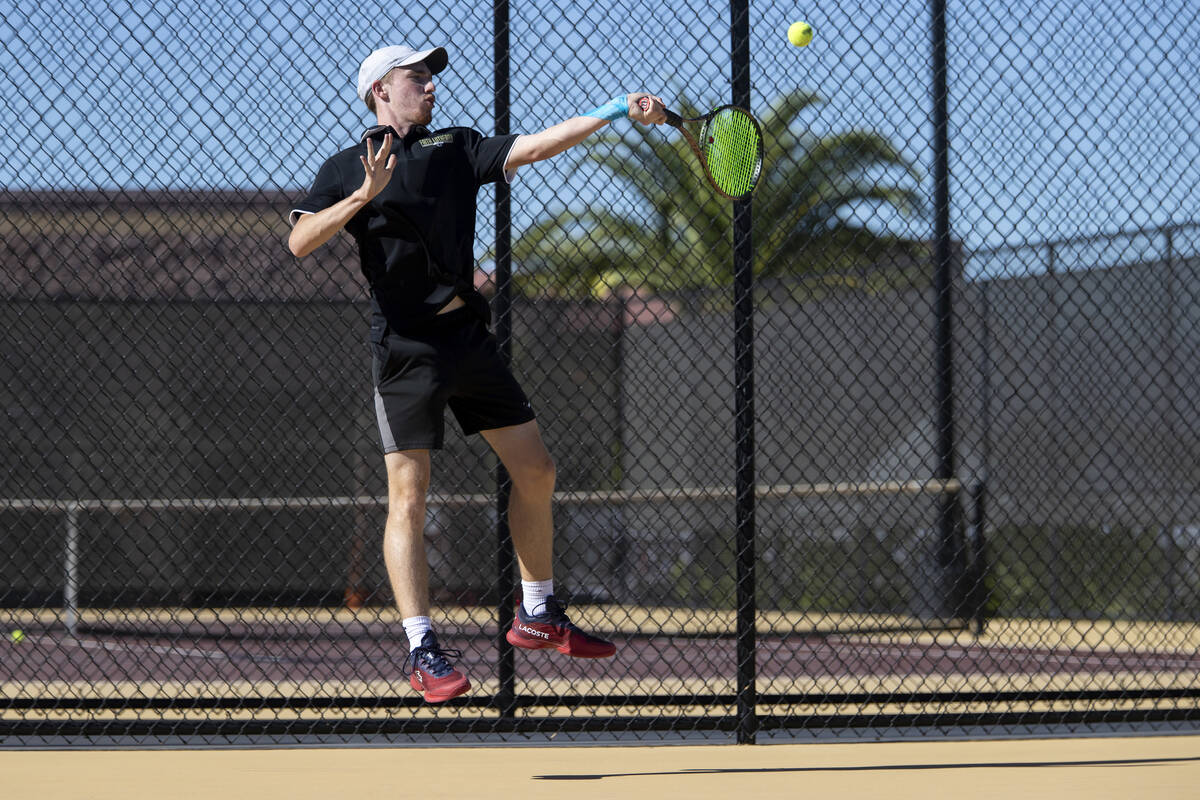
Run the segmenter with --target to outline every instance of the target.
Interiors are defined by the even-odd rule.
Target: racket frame
[[[728,104],[714,109],[704,116],[692,118],[684,118],[669,109],[665,109],[667,124],[679,130],[700,162],[705,176],[712,188],[721,195],[727,198],[736,200],[751,196],[757,188],[763,164],[761,145],[763,140],[761,126],[756,118],[747,110],[739,106]],[[754,127],[760,143],[760,150],[755,168],[750,191],[740,195],[729,194],[720,187],[713,177],[706,157],[695,135],[686,127],[684,123],[701,123],[700,139],[706,138],[709,125],[718,114],[728,110],[733,110],[745,115]],[[648,107],[648,102],[644,97],[640,103],[644,109]]]

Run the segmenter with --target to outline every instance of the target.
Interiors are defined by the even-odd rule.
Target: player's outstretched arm
[[[665,107],[661,99],[643,92],[637,92],[616,98],[586,114],[568,119],[538,133],[520,136],[514,143],[505,165],[506,169],[511,169],[547,159],[576,145],[611,121],[626,117],[643,124],[660,124],[666,121]],[[643,98],[650,98],[649,108],[642,108],[639,101]]]
[[[376,154],[371,141],[367,139],[367,156],[359,156],[364,168],[364,179],[362,184],[354,193],[335,204],[316,213],[300,215],[289,236],[288,247],[297,258],[306,256],[328,241],[349,222],[360,209],[381,192],[391,178],[396,162],[396,155],[388,157],[392,144],[392,133],[387,133]]]

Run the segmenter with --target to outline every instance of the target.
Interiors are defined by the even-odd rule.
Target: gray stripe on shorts
[[[396,445],[395,438],[388,423],[384,401],[377,386],[374,390],[374,399],[377,423],[379,429],[383,452],[387,453],[396,450]]]

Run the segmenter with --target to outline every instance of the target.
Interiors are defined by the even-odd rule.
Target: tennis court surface
[[[6,135],[0,143],[0,709],[0,798],[190,796],[799,796],[1196,797],[1200,699],[1200,106],[1195,100],[1200,1],[1036,3],[1018,13],[998,0],[793,4],[700,0],[435,1],[389,5],[385,23],[369,27],[325,2],[54,3],[7,2],[0,51]],[[506,642],[516,605],[552,595],[577,626],[618,644],[616,657],[584,662]],[[471,692],[436,705],[410,687],[408,651],[444,677],[442,655],[471,679]],[[800,48],[785,33],[803,21],[815,34]]]
[[[1144,737],[1132,738],[1095,738],[746,746],[612,747],[532,747],[350,748],[253,750],[0,752],[7,797],[47,800],[127,800],[132,797],[225,798],[287,797],[291,800],[362,796],[442,798],[510,797],[535,798],[777,798],[810,797],[921,799],[932,797],[1089,799],[1148,798],[1167,800],[1194,798],[1200,781],[1200,736]]]

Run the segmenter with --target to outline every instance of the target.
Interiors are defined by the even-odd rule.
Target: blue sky
[[[353,140],[370,119],[353,94],[352,76],[362,55],[384,42],[443,43],[451,50],[451,70],[439,78],[437,124],[466,124],[491,132],[491,7],[483,3],[438,1],[350,13],[342,3],[196,2],[17,2],[0,23],[0,118],[5,132],[0,149],[0,186],[11,188],[259,188],[302,193],[321,159]],[[973,248],[1200,219],[1200,110],[1195,85],[1200,69],[1200,5],[1193,2],[951,2],[949,7],[953,233]],[[531,132],[601,102],[619,90],[646,88],[673,99],[681,87],[707,105],[728,101],[728,3],[599,1],[575,5],[513,3],[513,130]],[[932,165],[928,6],[924,1],[750,3],[755,105],[796,86],[817,90],[827,101],[799,122],[817,134],[867,126],[886,134],[928,176]],[[526,169],[514,190],[517,233],[555,203],[630,203],[621,186],[584,171],[572,172],[570,154]],[[786,24],[802,17],[813,23],[817,38],[804,50],[787,45]],[[481,251],[491,236],[486,213],[481,214]]]

